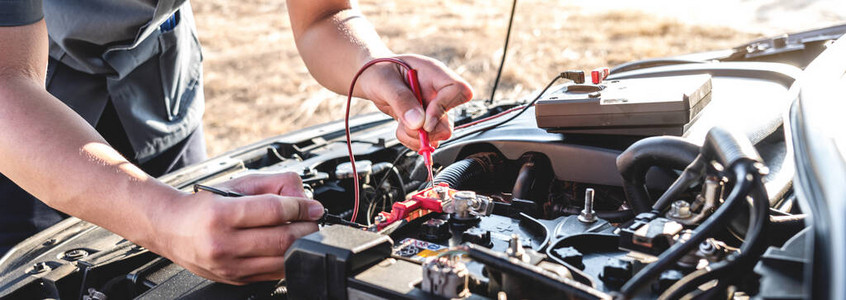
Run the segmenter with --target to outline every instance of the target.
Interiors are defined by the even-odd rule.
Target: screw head
[[[692,216],[690,209],[690,205],[687,201],[681,200],[677,200],[671,204],[671,207],[669,213],[670,217],[680,219],[684,219],[688,218]]]
[[[700,251],[706,254],[713,254],[716,250],[714,246],[709,242],[707,240],[700,243],[699,248]]]
[[[74,261],[82,258],[88,255],[89,254],[86,250],[80,249],[73,249],[64,253],[63,257],[62,258],[68,261]]]
[[[45,262],[38,262],[28,269],[27,269],[26,273],[31,274],[37,274],[49,271],[51,270],[51,267]]]

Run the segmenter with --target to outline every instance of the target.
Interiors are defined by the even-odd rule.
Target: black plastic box
[[[301,238],[294,242],[286,253],[285,258],[286,279],[289,299],[348,299],[347,291],[348,278],[391,256],[392,248],[392,241],[388,236],[343,226],[327,226],[316,232]]]

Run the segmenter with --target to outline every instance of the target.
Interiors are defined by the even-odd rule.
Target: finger
[[[437,124],[434,131],[430,135],[430,141],[434,143],[434,142],[448,139],[452,136],[453,128],[453,123],[448,114],[443,116]]]
[[[284,277],[284,257],[256,257],[237,260],[233,265],[227,267],[226,274],[222,275],[228,281],[232,281],[240,284],[259,281],[276,280],[280,279]]]
[[[292,172],[287,172],[285,173],[279,174],[272,180],[282,187],[278,189],[275,194],[282,196],[286,196],[304,198],[309,198],[305,193],[304,186],[301,178],[299,174]]]
[[[220,186],[237,191],[241,193],[250,195],[271,194],[296,197],[306,197],[303,189],[301,177],[297,174],[292,172],[283,172],[285,173],[267,174],[253,174],[237,178],[220,184]]]
[[[378,110],[392,117],[402,124],[397,117],[394,116],[394,112],[392,110],[391,106],[386,103],[382,102],[375,102],[374,100],[373,104],[374,103]]]
[[[439,89],[434,99],[428,102],[426,109],[426,120],[423,128],[428,132],[432,132],[436,127],[439,120],[445,115],[448,110],[453,108],[468,101],[472,98],[472,91],[468,85],[461,81],[455,81]]]
[[[318,227],[316,223],[312,222],[294,222],[289,224],[270,227],[250,228],[251,229],[240,230],[235,234],[233,244],[237,245],[238,249],[234,249],[235,256],[244,258],[247,257],[262,257],[283,256],[289,247],[299,238],[317,231]]]
[[[256,257],[246,258],[239,261],[240,266],[238,267],[248,270],[248,274],[245,274],[239,278],[246,282],[248,278],[258,275],[263,275],[274,274],[281,279],[284,275],[284,257],[280,256],[269,256],[267,257]]]
[[[295,221],[314,221],[320,218],[324,212],[323,207],[319,202],[305,198],[268,195],[233,198],[227,198],[227,202],[224,208],[231,217],[232,222],[231,225],[237,228],[247,228],[280,225]]]
[[[419,102],[411,91],[399,77],[392,77],[383,88],[379,90],[380,98],[390,106],[393,116],[401,121],[407,127],[411,129],[417,129],[422,127],[424,123],[425,114]]]
[[[415,151],[419,150],[421,145],[420,144],[415,130],[415,135],[411,136],[409,132],[403,127],[401,126],[396,129],[396,137],[402,144]]]

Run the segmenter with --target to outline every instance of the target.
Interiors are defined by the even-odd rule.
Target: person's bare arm
[[[168,258],[202,276],[219,281],[234,283],[282,278],[284,272],[284,251],[294,239],[318,229],[314,222],[296,222],[316,220],[323,213],[320,204],[304,197],[298,176],[290,174],[248,177],[227,183],[226,187],[243,193],[264,195],[238,198],[226,198],[208,193],[186,194],[162,183],[130,163],[108,145],[94,129],[72,110],[48,93],[44,87],[48,48],[46,27],[43,20],[34,24],[16,27],[0,27],[0,147],[0,172],[51,207],[101,226]]]
[[[315,79],[326,87],[340,94],[347,94],[351,79],[361,66],[376,57],[398,57],[417,69],[427,108],[425,114],[411,92],[405,85],[403,77],[395,66],[387,64],[376,65],[363,74],[354,95],[373,101],[380,110],[400,121],[397,138],[406,145],[415,149],[419,148],[416,130],[422,127],[429,132],[431,141],[448,139],[452,132],[452,125],[446,115],[447,110],[472,99],[472,90],[466,82],[440,62],[430,58],[416,55],[394,55],[382,42],[370,23],[364,18],[351,1],[341,0],[316,1],[310,0],[288,0],[287,4],[295,38],[300,54]]]
[[[152,231],[152,224],[138,214],[153,214],[148,198],[175,198],[181,196],[179,192],[150,179],[146,174],[127,162],[117,153],[79,116],[48,93],[44,87],[47,58],[46,29],[43,22],[17,27],[0,27],[0,68],[0,137],[0,171],[38,198],[57,209],[101,225],[118,223],[122,220],[135,220],[113,230],[117,233],[143,243],[147,237],[139,233]]]

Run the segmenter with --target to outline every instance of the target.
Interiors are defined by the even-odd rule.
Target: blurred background
[[[519,98],[532,90],[540,88],[560,71],[568,69],[591,69],[639,59],[734,47],[759,37],[822,27],[846,22],[846,0],[713,0],[705,1],[651,0],[557,1],[519,0],[505,68],[497,95],[498,99]],[[204,75],[207,106],[204,121],[207,145],[210,157],[255,141],[308,126],[342,118],[345,98],[321,87],[309,75],[296,50],[284,0],[204,0],[193,2],[201,42],[204,48]],[[390,48],[399,53],[417,53],[438,58],[468,80],[475,90],[477,99],[488,98],[501,56],[511,3],[507,0],[438,0],[422,1],[400,0],[361,0],[359,6]],[[354,102],[353,113],[377,111],[371,103],[359,100]]]

